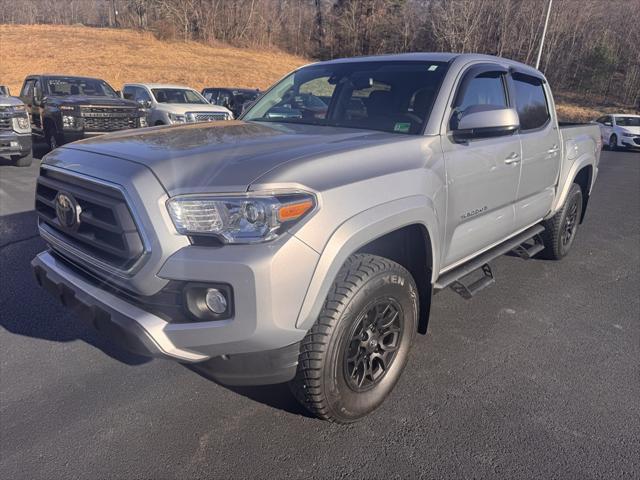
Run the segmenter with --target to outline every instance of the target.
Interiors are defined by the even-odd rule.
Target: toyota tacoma
[[[272,87],[237,121],[159,127],[113,134],[68,145],[45,156],[35,195],[40,233],[50,247],[32,261],[37,281],[107,336],[134,352],[188,363],[225,385],[289,383],[295,395],[315,416],[341,423],[353,422],[377,408],[392,390],[405,366],[415,333],[426,333],[432,294],[448,287],[469,299],[496,281],[489,262],[510,251],[526,260],[534,255],[557,260],[568,254],[585,213],[598,170],[601,141],[597,125],[559,125],[549,84],[540,72],[523,64],[492,56],[419,53],[327,61],[299,68]],[[306,108],[300,96],[321,98],[327,109]]]

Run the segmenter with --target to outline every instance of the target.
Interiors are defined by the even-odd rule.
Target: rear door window
[[[130,100],[134,100],[135,96],[135,87],[129,86],[125,86],[123,90],[123,97],[126,99]]]
[[[548,123],[550,119],[550,115],[546,97],[542,80],[534,77],[514,72],[513,77],[515,89],[515,95],[516,107],[520,121],[520,130],[523,131],[537,129],[542,127]]]

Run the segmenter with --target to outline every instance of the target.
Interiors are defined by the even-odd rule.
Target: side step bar
[[[540,233],[544,231],[544,225],[535,225],[467,262],[440,276],[434,285],[434,290],[438,291],[450,287],[466,299],[470,298],[476,293],[495,282],[494,277],[488,262],[511,251],[515,251],[518,256],[527,259],[538,253],[544,248],[539,237]],[[468,286],[461,282],[464,277],[478,270],[482,271],[482,277]],[[526,242],[533,242],[532,246],[525,246]]]

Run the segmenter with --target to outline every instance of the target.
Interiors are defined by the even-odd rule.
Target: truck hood
[[[46,100],[51,101],[55,103],[69,105],[85,105],[108,106],[138,107],[136,102],[119,98],[100,96],[74,95],[70,95],[68,96],[47,96]]]
[[[6,96],[0,95],[0,108],[3,107],[13,106],[24,105],[22,101],[18,98],[9,96]]]
[[[226,121],[172,126],[166,126],[119,132],[65,145],[59,150],[70,149],[91,152],[114,157],[143,165],[152,170],[169,194],[246,191],[256,179],[284,164],[295,160],[308,159],[381,144],[406,140],[409,136],[364,130],[291,124]],[[52,156],[54,163],[61,167],[73,169],[72,159],[66,166],[63,154]],[[77,154],[68,156],[77,162]]]
[[[231,113],[226,107],[209,104],[186,104],[164,103],[158,103],[156,109],[161,110],[177,114],[184,114],[188,112],[206,112],[227,113]]]

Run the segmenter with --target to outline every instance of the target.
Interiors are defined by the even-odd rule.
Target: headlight
[[[621,132],[621,134],[623,137],[632,138],[636,135],[633,134],[628,132]]]
[[[186,120],[185,115],[169,113],[169,118],[172,122],[177,123],[184,123]]]
[[[316,204],[315,197],[311,194],[299,192],[276,195],[249,194],[228,196],[206,195],[189,195],[174,197],[167,202],[168,211],[177,230],[180,234],[198,236],[203,235],[216,236],[225,243],[255,243],[273,240],[312,211]]]
[[[76,117],[68,115],[62,115],[62,120],[63,128],[76,128],[78,119]]]
[[[143,128],[148,126],[147,120],[145,115],[141,115],[139,118],[139,125],[142,129]]]
[[[13,120],[13,129],[18,133],[28,133],[31,131],[30,122],[28,116],[25,114],[24,116],[14,117]]]

